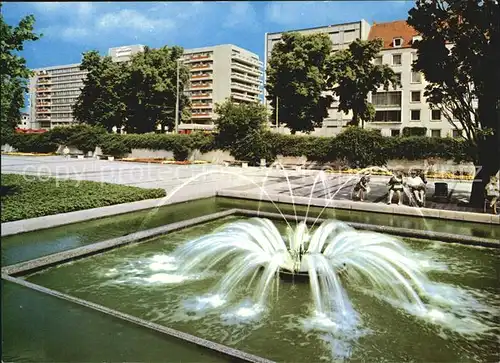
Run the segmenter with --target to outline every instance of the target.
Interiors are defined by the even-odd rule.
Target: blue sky
[[[189,48],[231,43],[254,52],[263,60],[265,33],[319,26],[365,19],[370,23],[406,19],[408,10],[414,5],[413,1],[301,1],[288,2],[273,1],[245,2],[241,1],[223,2],[176,2],[12,2],[4,3],[2,11],[7,23],[14,25],[25,15],[34,14],[36,19],[36,31],[44,34],[43,38],[36,42],[27,43],[22,54],[27,60],[28,67],[34,68],[80,62],[82,53],[96,48],[101,54],[106,54],[108,48],[122,45],[141,44],[153,47],[177,45]]]

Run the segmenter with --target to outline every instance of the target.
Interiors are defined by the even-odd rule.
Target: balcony
[[[49,109],[36,109],[36,113],[39,114],[44,114],[51,113],[51,110]]]
[[[259,77],[263,75],[263,72],[259,69],[246,66],[239,63],[233,62],[231,64],[231,68],[241,70],[251,74],[253,74]]]
[[[37,121],[40,120],[49,120],[52,118],[48,115],[41,114],[43,115],[36,115],[36,119]]]
[[[187,86],[186,90],[197,89],[195,90],[204,89],[212,89],[212,84],[210,83],[204,83],[200,84],[192,84]]]
[[[47,87],[38,87],[36,90],[36,92],[51,92],[52,90],[51,88]]]
[[[247,57],[237,54],[232,54],[232,58],[236,59],[242,62],[255,66],[259,67],[259,68],[263,66],[263,62]]]
[[[200,70],[208,69],[212,69],[213,65],[213,64],[209,63],[211,64],[204,64],[194,65],[190,67],[190,71],[192,72]]]
[[[231,83],[231,88],[234,89],[238,89],[253,93],[258,95],[259,93],[260,95],[260,89],[256,87],[247,86],[239,83]]]
[[[51,76],[49,74],[44,72],[44,73],[41,72],[36,75],[40,78],[46,78]]]
[[[212,113],[210,112],[204,112],[202,113],[193,113],[191,117],[194,119],[206,118],[210,118],[212,117]]]
[[[189,78],[199,80],[212,79],[212,74],[210,73],[207,73],[203,74],[199,74],[191,75],[191,77]]]
[[[249,102],[258,102],[260,101],[258,97],[255,97],[248,95],[237,93],[231,93],[231,98],[233,98],[236,100],[244,101]]]
[[[208,55],[191,55],[193,56],[186,55],[186,58],[184,59],[184,63],[193,63],[203,61],[212,60],[212,55],[210,54],[206,54]]]
[[[212,103],[192,103],[191,106],[191,108],[196,109],[212,109],[213,106]]]
[[[212,95],[209,93],[204,93],[200,94],[193,94],[191,95],[191,99],[197,99],[195,100],[202,99],[212,99]]]
[[[254,76],[247,76],[247,75],[235,72],[232,72],[231,74],[231,78],[232,78],[245,81],[256,85],[261,85],[261,82],[259,78]]]
[[[45,106],[51,106],[51,103],[49,102],[37,102],[36,105],[36,107]]]
[[[41,95],[37,95],[37,99],[51,99],[51,94],[39,94]]]

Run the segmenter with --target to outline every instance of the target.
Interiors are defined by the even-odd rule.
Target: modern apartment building
[[[191,122],[184,122],[179,125],[179,131],[184,132],[190,132],[190,130],[213,130],[215,117],[215,105],[229,99],[239,103],[246,102],[261,102],[262,86],[262,63],[257,55],[246,50],[230,44],[184,50],[183,62],[190,69],[190,78],[185,90],[191,100]]]
[[[401,77],[401,86],[387,91],[382,88],[374,94],[369,94],[368,99],[374,104],[376,111],[375,121],[364,124],[366,128],[379,128],[384,136],[396,136],[402,133],[404,127],[427,127],[427,136],[442,137],[450,136],[458,137],[461,133],[455,129],[441,114],[439,110],[431,108],[423,95],[426,83],[422,74],[412,71],[412,63],[416,56],[416,50],[412,48],[413,42],[419,39],[418,33],[403,20],[369,25],[365,20],[353,23],[334,25],[309,29],[293,30],[303,34],[322,33],[329,34],[335,51],[348,47],[349,43],[358,38],[364,40],[382,39],[384,44],[381,54],[373,61],[378,64],[387,64]],[[315,130],[312,134],[326,136],[338,134],[352,117],[352,115],[337,111],[338,102],[334,101],[329,109],[329,115],[323,122],[323,127]],[[265,42],[266,52],[265,67],[267,68],[272,48],[281,38],[281,33],[268,33]],[[277,131],[288,133],[287,129],[280,127]]]
[[[72,108],[81,91],[86,73],[80,69],[80,63],[34,69],[35,75],[29,79],[29,91],[30,119],[28,128],[39,129],[49,129],[57,126],[68,125],[74,122],[72,112]],[[114,61],[124,61],[133,54],[143,50],[143,45],[135,45],[125,47],[111,48],[108,53]]]

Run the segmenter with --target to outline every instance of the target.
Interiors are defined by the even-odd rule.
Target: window
[[[455,138],[461,138],[463,135],[463,130],[459,130],[456,129],[452,130],[452,137]]]
[[[397,84],[393,85],[396,86],[400,86],[402,85],[401,80],[401,72],[397,73],[395,73],[396,81],[397,79]]]
[[[377,65],[382,65],[382,58],[383,60],[382,56],[378,56],[374,58],[374,64]]]
[[[391,137],[395,137],[400,136],[400,130],[398,129],[391,129]]]
[[[411,110],[411,121],[420,121],[420,110]]]
[[[400,54],[393,54],[392,59],[392,65],[401,65],[402,63],[402,55]]]
[[[356,38],[356,34],[355,30],[346,30],[348,31],[344,31],[344,43],[349,43],[353,42]]]
[[[396,91],[392,92],[376,92],[372,94],[372,104],[376,106],[395,107],[400,107],[401,105],[401,92],[399,91]]]
[[[401,38],[394,38],[393,41],[393,47],[401,47],[403,43],[403,39]]]
[[[374,122],[401,122],[401,111],[376,111]]]
[[[431,110],[431,120],[436,120],[440,121],[441,119],[441,111],[439,110]]]
[[[411,83],[421,83],[421,76],[420,72],[412,72],[411,77]]]
[[[411,91],[411,101],[412,103],[416,103],[421,102],[421,91]]]
[[[412,63],[416,61],[418,58],[418,56],[416,52],[412,52],[414,53],[411,53],[411,57]]]
[[[330,38],[332,42],[332,44],[339,44],[340,42],[339,32],[335,32],[330,34]]]
[[[438,138],[442,137],[441,136],[441,130],[439,129],[435,129],[431,130],[431,137]]]

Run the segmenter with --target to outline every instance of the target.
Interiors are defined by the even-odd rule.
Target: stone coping
[[[98,304],[69,295],[20,279],[2,273],[2,279],[15,283],[33,290],[53,296],[57,298],[71,302],[129,322],[161,333],[188,343],[197,345],[211,350],[228,357],[235,361],[243,362],[266,363],[273,363],[273,361],[254,355],[217,343],[186,333],[127,314],[121,312]]]
[[[489,214],[437,209],[413,207],[405,205],[388,205],[380,203],[375,203],[346,200],[330,200],[322,198],[312,198],[297,196],[292,196],[281,194],[270,194],[266,195],[259,192],[229,190],[225,189],[217,192],[217,196],[266,202],[270,202],[291,204],[315,207],[322,207],[366,212],[383,213],[397,215],[405,215],[415,217],[433,218],[447,220],[455,220],[467,222],[489,224],[500,224],[500,215],[495,215]]]
[[[32,231],[46,229],[76,223],[112,216],[154,208],[199,199],[209,198],[215,196],[215,192],[213,195],[197,195],[176,197],[175,195],[170,198],[168,196],[155,199],[150,199],[133,202],[83,210],[46,216],[1,223],[1,237]]]

